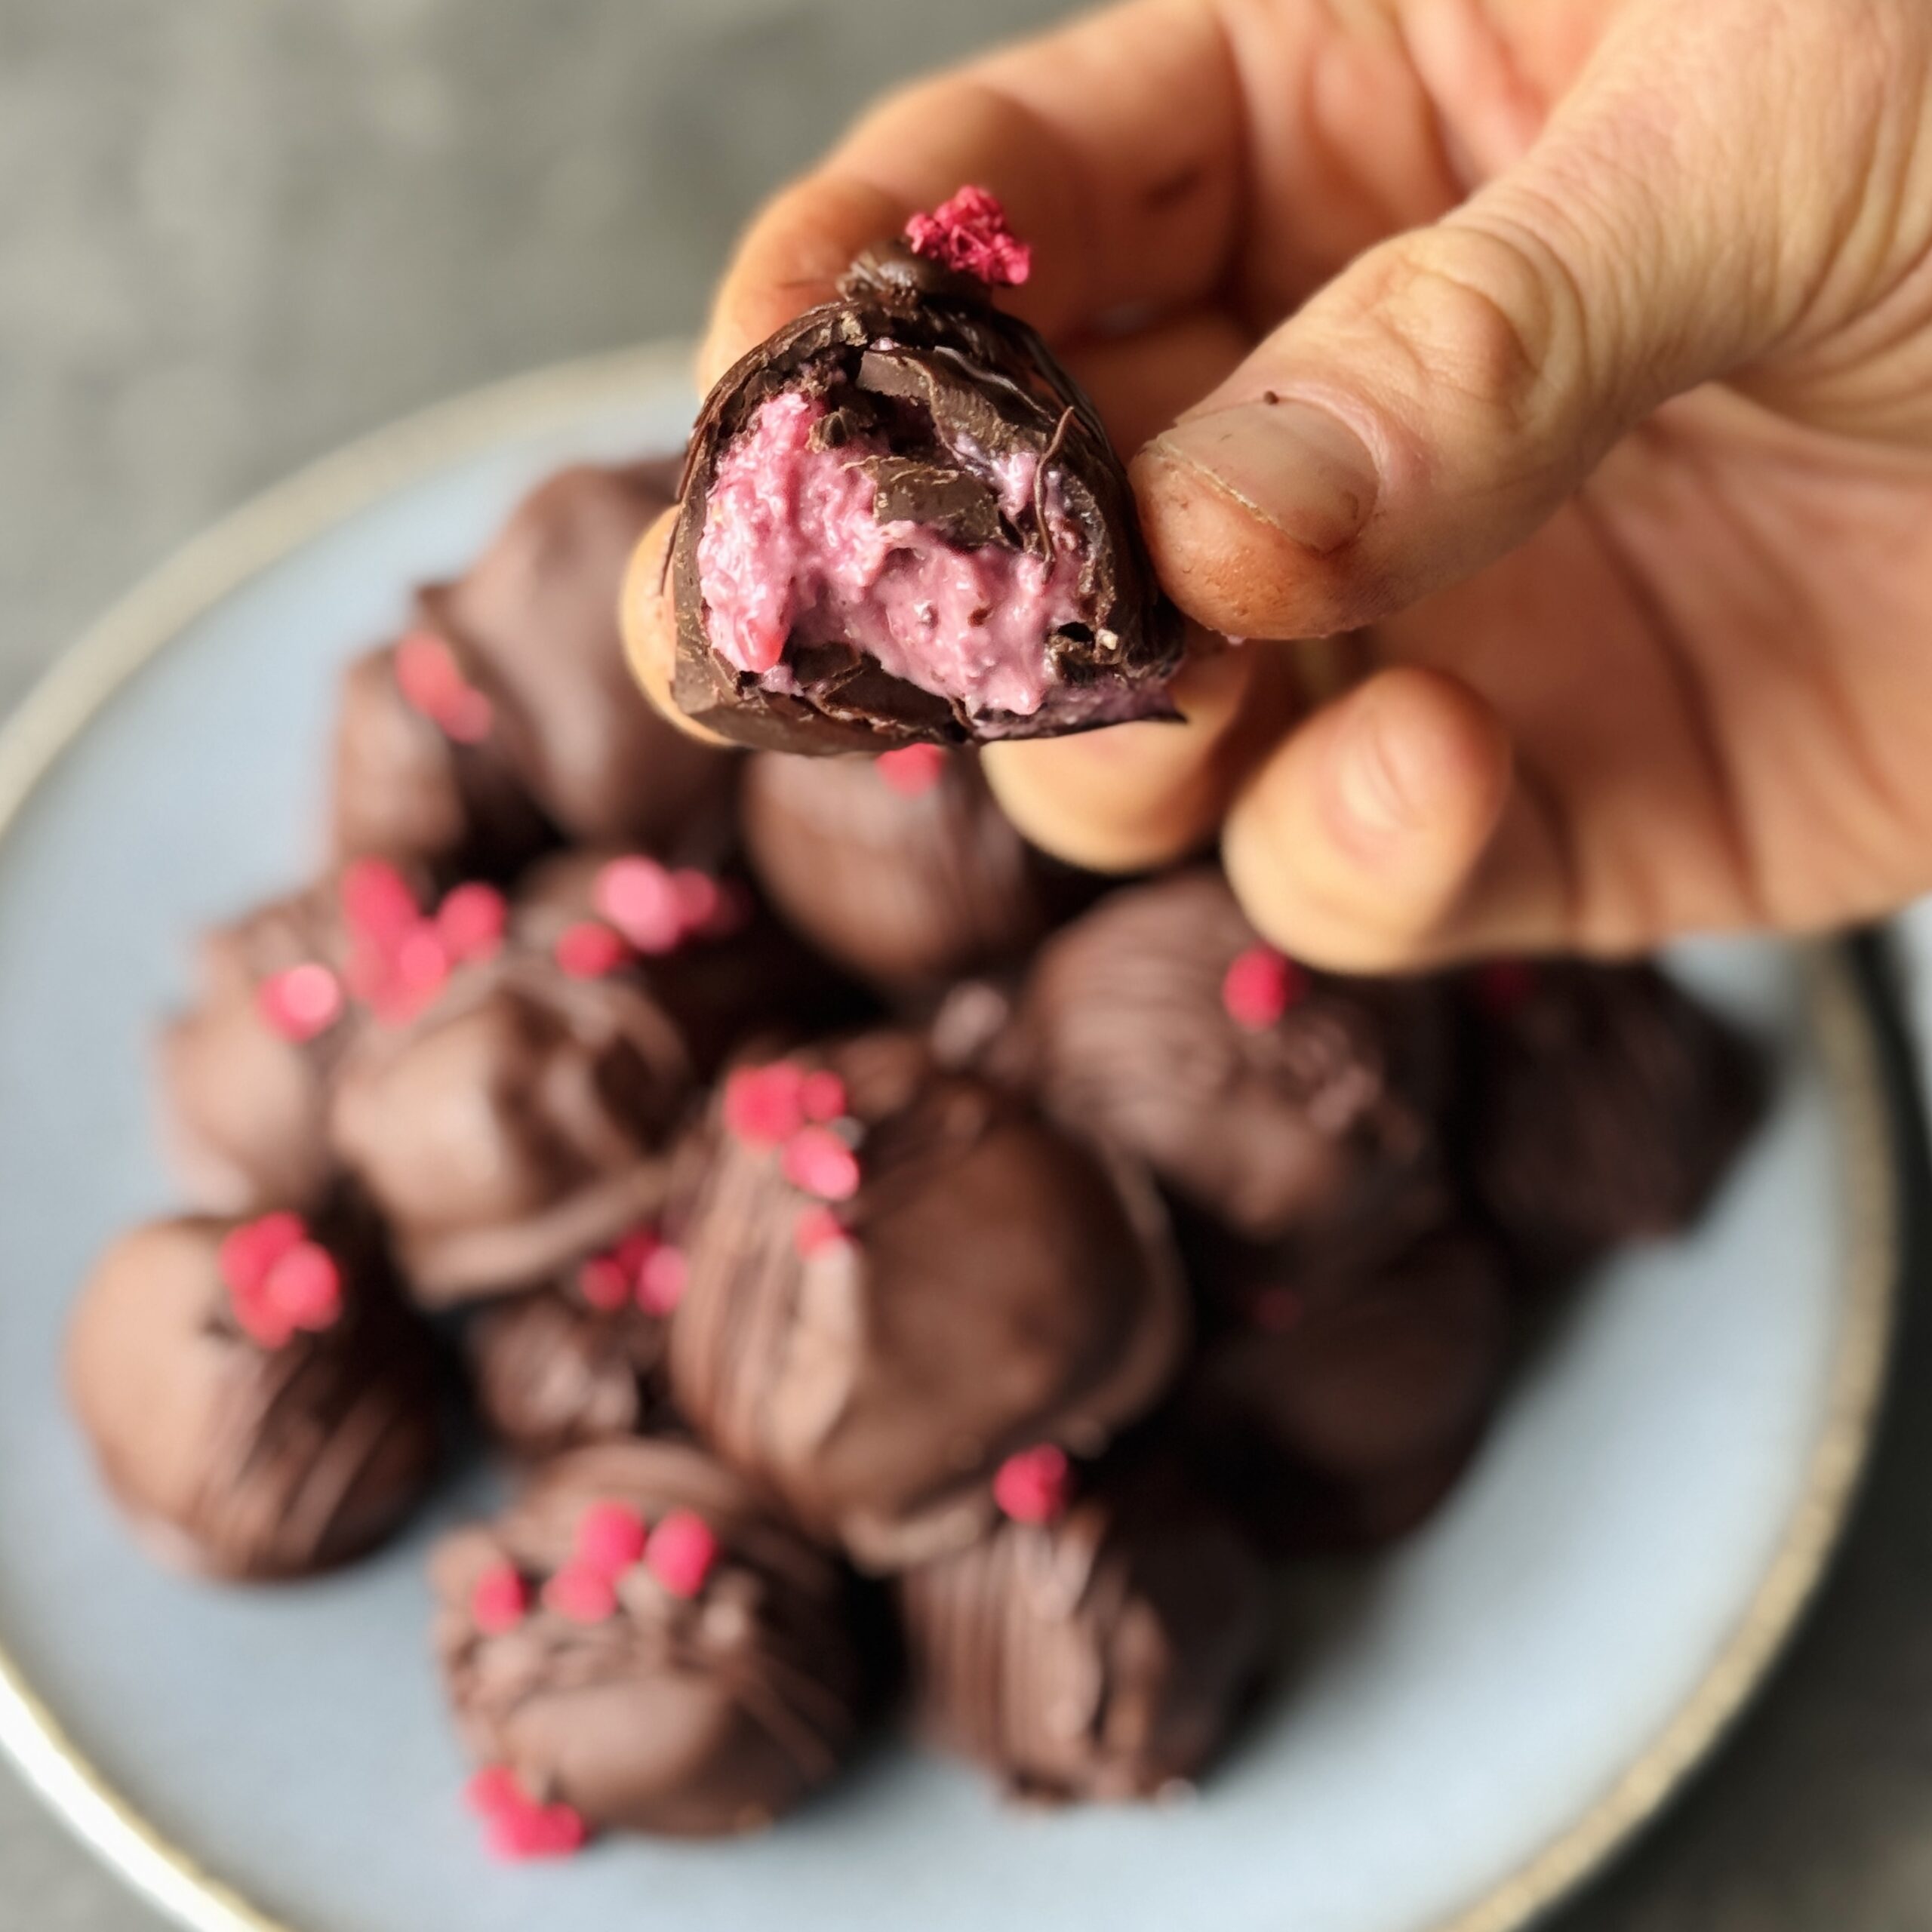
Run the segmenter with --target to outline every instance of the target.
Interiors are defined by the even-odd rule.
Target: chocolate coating
[[[1763,1112],[1765,1072],[1750,1043],[1654,968],[1548,961],[1473,979],[1476,1047],[1469,1139],[1475,1191],[1495,1223],[1534,1274],[1560,1275],[1618,1241],[1663,1236],[1687,1226],[1700,1212]]]
[[[1291,1551],[1358,1546],[1384,1541],[1412,1527],[1445,1495],[1480,1436],[1500,1389],[1512,1343],[1512,1303],[1506,1268],[1493,1241],[1472,1228],[1451,1226],[1432,1232],[1367,1272],[1310,1273],[1291,1253],[1254,1252],[1221,1295],[1246,1307],[1248,1319],[1213,1340],[1195,1366],[1182,1404],[1183,1431],[1222,1491],[1266,1546]]]
[[[1144,1478],[1080,1497],[1059,1521],[1039,1526],[1004,1521],[982,1541],[907,1574],[898,1590],[918,1718],[937,1741],[984,1764],[1015,1793],[1041,1798],[1118,1800],[1153,1796],[1198,1776],[1221,1746],[1260,1675],[1266,1626],[1260,1565],[1235,1527],[1206,1498]]]
[[[915,741],[954,743],[1051,735],[1130,718],[1174,715],[1165,689],[1182,654],[1180,619],[1160,593],[1139,528],[1124,471],[1093,407],[1032,328],[993,307],[985,287],[893,245],[863,257],[847,272],[835,300],[806,312],[740,360],[712,389],[696,425],[685,470],[671,568],[678,636],[673,696],[685,713],[723,736],[748,745],[793,752],[881,751]],[[1057,683],[1033,715],[980,712],[888,675],[869,656],[834,645],[786,659],[797,677],[794,691],[768,690],[713,651],[708,635],[697,555],[712,485],[721,456],[765,399],[788,389],[826,398],[838,419],[888,429],[894,458],[879,465],[879,514],[943,528],[961,548],[992,542],[1050,555],[1052,541],[1041,519],[996,515],[986,485],[961,466],[964,443],[993,458],[1020,452],[1051,466],[1084,549],[1081,590],[1085,635],[1063,629],[1051,648]],[[956,500],[962,488],[983,512],[976,522]]]
[[[940,1072],[915,1038],[881,1032],[803,1057],[838,1075],[859,1130],[860,1186],[836,1211],[846,1237],[801,1256],[796,1236],[810,1198],[784,1177],[778,1152],[737,1138],[715,1108],[700,1181],[675,1211],[689,1268],[684,1296],[672,1319],[671,1374],[677,1404],[724,1457],[783,1499],[805,1527],[841,1542],[863,1567],[891,1569],[971,1540],[992,1520],[992,1477],[1004,1457],[1041,1442],[1091,1456],[1153,1402],[1176,1368],[1186,1342],[1184,1294],[1152,1188],[1047,1123],[1020,1100],[969,1074]]]
[[[156,1072],[169,1155],[193,1204],[211,1212],[238,1213],[271,1204],[308,1207],[326,1196],[337,1169],[326,1137],[327,1094],[334,1068],[363,1023],[360,1010],[348,1001],[336,1024],[307,1042],[287,1039],[269,1026],[257,1003],[262,985],[275,974],[313,961],[341,972],[349,948],[333,876],[210,931],[199,943],[197,1002],[168,1021],[158,1038]]]
[[[1383,1247],[1439,1218],[1447,1199],[1437,1122],[1447,1079],[1450,1038],[1442,996],[1429,984],[1306,974],[1278,1020],[1257,1029],[1237,1023],[1223,1001],[1229,968],[1259,941],[1219,872],[1201,869],[1115,894],[1046,943],[1026,986],[1018,1024],[1021,1054],[1051,1110],[1141,1157],[1178,1195],[1249,1239]]]
[[[727,875],[719,882],[731,906],[717,933],[691,936],[666,952],[632,954],[624,971],[672,1017],[700,1077],[709,1077],[737,1047],[749,1038],[815,1035],[847,1029],[874,1015],[876,1002],[806,947],[773,916],[743,879]],[[513,932],[518,943],[547,954],[570,925],[600,918],[598,881],[608,865],[626,856],[614,850],[580,848],[554,855],[532,868],[521,881],[513,904]]]
[[[764,888],[790,924],[823,951],[866,979],[889,988],[921,988],[1017,960],[1042,934],[1069,894],[1069,878],[1029,848],[1001,811],[970,753],[946,753],[921,789],[894,782],[869,758],[798,758],[775,753],[758,754],[746,764],[740,811],[747,852]]]
[[[831,1775],[853,1747],[863,1690],[846,1581],[835,1563],[768,1512],[747,1487],[697,1447],[652,1441],[584,1448],[546,1466],[497,1522],[445,1539],[432,1562],[438,1605],[435,1636],[448,1693],[464,1740],[480,1762],[508,1766],[531,1795],[571,1805],[592,1824],[677,1836],[708,1837],[757,1829],[792,1807]],[[569,1561],[586,1509],[608,1502],[634,1510],[654,1527],[672,1509],[695,1512],[720,1540],[720,1556],[694,1599],[674,1598],[642,1567],[619,1578],[616,1613],[601,1622],[579,1623],[543,1606],[541,1589]],[[478,1578],[506,1561],[533,1587],[533,1607],[515,1628],[494,1635],[479,1631],[470,1606]]]
[[[440,998],[407,1026],[369,1028],[343,1061],[331,1100],[328,1131],[337,1155],[386,1218],[413,1293],[432,1306],[525,1287],[611,1241],[662,1206],[673,1137],[694,1089],[692,1066],[676,1024],[642,986],[628,977],[573,978],[549,957],[513,947],[494,963],[459,970]]]
[[[648,1433],[670,1421],[666,1369],[667,1324],[633,1304],[610,1312],[589,1306],[567,1270],[553,1284],[491,1306],[478,1316],[465,1338],[475,1405],[486,1426],[495,1437],[522,1457],[537,1460],[587,1444]]]
[[[489,700],[490,728],[478,743],[458,743],[405,700],[397,679],[394,647],[371,653],[352,666],[345,685],[335,750],[334,838],[340,854],[420,857],[463,874],[503,877],[557,838],[642,845],[655,851],[710,856],[722,834],[732,761],[663,721],[629,681],[617,627],[617,597],[629,555],[646,528],[673,500],[677,463],[662,460],[611,469],[581,465],[557,472],[525,498],[471,568],[451,584],[428,586],[418,596],[417,626],[443,641],[466,682]]]
[[[361,1555],[393,1531],[424,1494],[440,1460],[435,1366],[429,1338],[398,1301],[380,1257],[367,1239],[332,1233],[322,1237],[341,1266],[344,1307],[334,1326],[265,1348],[238,1326],[217,1260],[222,1238],[238,1223],[208,1217],[152,1222],[120,1237],[97,1264],[72,1313],[65,1363],[69,1404],[90,1441],[102,1478],[152,1554],[178,1567],[226,1580],[279,1580],[328,1569]]]

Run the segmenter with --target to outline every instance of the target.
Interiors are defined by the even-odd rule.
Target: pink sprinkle
[[[827,1128],[807,1126],[786,1141],[781,1161],[782,1172],[794,1185],[826,1201],[850,1199],[858,1190],[861,1177],[859,1161],[854,1151]]]
[[[627,1281],[634,1281],[650,1256],[660,1245],[660,1238],[654,1226],[646,1226],[632,1229],[620,1239],[611,1254],[625,1274]]]
[[[995,1502],[1003,1512],[1017,1522],[1035,1524],[1049,1522],[1063,1513],[1071,1495],[1072,1471],[1065,1452],[1054,1444],[1044,1444],[1011,1456],[1000,1466],[994,1477],[992,1489]]]
[[[476,881],[456,886],[443,900],[435,917],[435,934],[448,957],[454,961],[481,961],[492,958],[500,949],[507,927],[507,906],[503,894],[494,887]]]
[[[463,744],[478,744],[488,737],[494,726],[494,706],[487,694],[471,686],[455,696],[441,715],[435,721],[451,740]]]
[[[325,1331],[339,1319],[343,1309],[343,1289],[339,1265],[327,1250],[312,1241],[304,1241],[275,1261],[262,1285],[261,1295],[278,1317],[293,1329],[315,1333]]]
[[[597,874],[592,891],[595,911],[641,952],[660,955],[674,950],[684,937],[686,922],[672,873],[655,860],[643,855],[630,855],[610,861]]]
[[[1495,1017],[1503,1018],[1518,1011],[1534,995],[1538,986],[1536,968],[1525,959],[1507,958],[1491,961],[1478,969],[1475,977],[1476,996],[1483,1011]]]
[[[709,934],[716,925],[725,900],[718,881],[706,872],[692,868],[681,868],[672,875],[671,881],[684,933],[688,936]]]
[[[472,1589],[469,1605],[470,1617],[478,1630],[488,1635],[503,1635],[521,1624],[529,1608],[529,1592],[525,1580],[512,1564],[503,1561],[493,1563],[478,1576]]]
[[[344,1003],[342,985],[334,972],[319,963],[308,961],[271,976],[261,984],[257,994],[257,1008],[266,1024],[280,1036],[296,1044],[306,1043],[328,1030],[341,1015]]]
[[[307,1228],[300,1215],[285,1211],[271,1214],[238,1226],[222,1238],[217,1253],[217,1269],[224,1283],[235,1294],[246,1295],[260,1291],[275,1265],[309,1238]]]
[[[915,214],[905,226],[905,238],[915,252],[992,285],[1017,285],[1024,282],[1030,274],[1031,249],[1011,234],[1001,203],[984,186],[964,185],[933,212]]]
[[[601,1254],[591,1257],[581,1264],[576,1278],[580,1296],[592,1309],[607,1313],[615,1312],[629,1306],[632,1294],[632,1274],[614,1254]]]
[[[692,1511],[678,1509],[669,1512],[656,1526],[645,1559],[646,1566],[669,1595],[681,1598],[694,1598],[702,1589],[720,1555],[719,1541],[709,1524]]]
[[[923,743],[909,746],[877,755],[874,766],[881,780],[896,792],[909,798],[928,793],[942,781],[947,766],[947,755],[941,746]]]
[[[500,1764],[486,1767],[476,1771],[466,1783],[463,1792],[463,1801],[472,1811],[487,1817],[527,1807],[531,1801],[509,1767]]]
[[[636,1297],[638,1306],[645,1312],[660,1318],[669,1316],[683,1298],[688,1277],[688,1262],[683,1251],[673,1245],[660,1243],[645,1257],[636,1275]]]
[[[611,1577],[581,1562],[571,1562],[557,1571],[543,1587],[543,1602],[547,1608],[571,1621],[592,1626],[608,1620],[617,1611],[617,1596]]]
[[[1276,1023],[1291,1006],[1305,997],[1309,986],[1306,974],[1295,963],[1269,946],[1257,943],[1239,954],[1228,968],[1222,985],[1222,1004],[1231,1019],[1246,1030],[1260,1031]]]
[[[797,1252],[806,1259],[848,1244],[850,1236],[831,1207],[819,1203],[801,1210],[794,1225],[794,1242]]]
[[[804,1073],[795,1063],[781,1060],[762,1067],[737,1069],[728,1077],[724,1093],[723,1117],[728,1131],[749,1146],[775,1146],[790,1138],[804,1123]]]
[[[599,921],[583,921],[568,927],[555,943],[554,956],[559,968],[570,977],[588,980],[607,977],[623,964],[629,952],[624,937],[612,928]]]
[[[418,923],[421,915],[413,891],[399,870],[387,861],[365,858],[352,863],[342,873],[339,887],[339,899],[343,919],[352,934],[384,946],[398,943]]]
[[[397,989],[405,995],[420,1003],[426,1003],[438,992],[448,979],[451,960],[435,924],[423,921],[403,937],[395,948],[393,964]]]
[[[493,721],[493,708],[487,696],[469,682],[447,641],[432,632],[421,631],[407,635],[395,646],[394,663],[398,688],[406,702],[458,743],[476,743],[488,735]]]
[[[805,1075],[800,1088],[800,1108],[805,1120],[822,1124],[842,1118],[849,1110],[846,1087],[839,1075],[829,1069],[817,1069]]]
[[[486,1844],[491,1856],[503,1862],[516,1863],[571,1856],[580,1850],[588,1840],[588,1827],[582,1816],[571,1807],[560,1802],[540,1807],[526,1801],[523,1806],[491,1814],[486,1823]]]
[[[575,1544],[575,1564],[612,1580],[644,1557],[648,1540],[647,1527],[642,1518],[635,1511],[619,1503],[608,1501],[592,1504],[579,1519]]]

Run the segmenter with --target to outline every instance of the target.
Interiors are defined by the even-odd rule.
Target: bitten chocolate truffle
[[[1506,961],[1476,971],[1464,983],[1476,1030],[1468,1135],[1475,1189],[1496,1224],[1533,1274],[1558,1276],[1619,1241],[1663,1236],[1687,1226],[1700,1212],[1761,1115],[1767,1091],[1764,1066],[1748,1041],[1651,966]]]
[[[703,1451],[685,1444],[638,1441],[583,1449],[547,1465],[496,1523],[447,1538],[433,1558],[437,1650],[460,1734],[485,1770],[470,1787],[496,1852],[514,1858],[571,1850],[597,1826],[689,1838],[740,1833],[764,1826],[825,1782],[852,1749],[863,1690],[846,1580],[834,1560],[798,1536]]]
[[[387,866],[354,866],[207,933],[199,943],[198,1002],[168,1023],[159,1040],[158,1074],[170,1154],[195,1204],[213,1212],[236,1213],[269,1204],[315,1205],[325,1196],[337,1169],[326,1139],[327,1095],[336,1066],[366,1019],[371,926],[382,926],[392,905],[405,905],[413,916],[420,882]]]
[[[1266,1547],[1287,1552],[1356,1547],[1383,1542],[1414,1527],[1448,1491],[1478,1440],[1500,1389],[1513,1338],[1507,1269],[1493,1241],[1473,1229],[1449,1225],[1426,1235],[1365,1273],[1310,1272],[1291,1253],[1254,1252],[1217,1297],[1240,1309],[1240,1318],[1211,1343],[1194,1367],[1180,1405],[1183,1431],[1219,1487]]]
[[[395,1527],[424,1493],[439,1460],[436,1378],[431,1342],[398,1300],[378,1250],[365,1235],[313,1228],[295,1214],[279,1211],[249,1222],[191,1217],[147,1223],[119,1238],[98,1263],[72,1314],[66,1361],[67,1394],[107,1487],[153,1554],[179,1567],[229,1580],[278,1580],[328,1569],[363,1554]]]
[[[726,372],[705,402],[688,457],[670,569],[678,634],[673,697],[688,715],[727,738],[779,750],[877,752],[915,741],[955,743],[1044,736],[1173,712],[1165,688],[1181,657],[1180,622],[1158,592],[1123,469],[1092,406],[1032,329],[993,306],[992,284],[1023,280],[1029,259],[989,195],[970,189],[849,269],[835,298],[789,323]]]
[[[1052,1127],[1018,1098],[970,1074],[940,1072],[915,1038],[881,1032],[731,1075],[711,1115],[700,1181],[675,1211],[688,1265],[685,1294],[672,1320],[671,1374],[677,1405],[724,1458],[781,1498],[808,1529],[842,1542],[862,1566],[890,1569],[972,1540],[996,1515],[1001,1472],[1017,1457],[1093,1454],[1154,1401],[1177,1367],[1186,1338],[1185,1297],[1157,1200],[1144,1179]]]
[[[1260,940],[1219,872],[1199,870],[1116,894],[1047,942],[1023,994],[1018,1028],[1026,1063],[1050,1110],[1140,1156],[1178,1195],[1247,1239],[1298,1238],[1308,1249],[1359,1242],[1382,1247],[1440,1218],[1447,1198],[1438,1124],[1449,1069],[1450,1034],[1441,994],[1423,983],[1344,979],[1305,969]]]
[[[558,472],[527,497],[466,574],[419,592],[415,625],[401,640],[357,660],[344,685],[335,747],[334,840],[339,854],[423,859],[453,874],[503,878],[558,838],[638,844],[661,853],[712,857],[723,836],[731,761],[665,723],[629,682],[617,626],[618,594],[628,555],[645,528],[672,501],[676,464],[656,461],[620,468],[575,467]]]
[[[783,917],[804,937],[851,970],[888,989],[921,989],[1017,961],[1072,898],[1072,875],[1049,864],[1027,844],[995,802],[972,754],[920,744],[879,756],[802,759],[774,752],[755,755],[745,768],[741,811],[746,850],[760,881]]]
[[[1260,1675],[1265,1629],[1260,1565],[1235,1527],[1208,1499],[1158,1477],[1106,1484],[1046,1521],[1004,1521],[977,1543],[906,1574],[898,1589],[918,1718],[935,1740],[984,1764],[1015,1795],[1046,1799],[1121,1800],[1158,1795],[1198,1777],[1220,1749]]]
[[[682,1293],[685,1269],[683,1253],[648,1223],[561,1273],[546,1286],[491,1307],[476,1318],[465,1337],[477,1410],[492,1434],[521,1455],[537,1460],[593,1441],[625,1438],[672,1426],[666,1368],[667,1318]]]

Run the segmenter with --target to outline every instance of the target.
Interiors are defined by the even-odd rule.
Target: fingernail
[[[1318,554],[1336,549],[1360,533],[1374,511],[1380,481],[1372,457],[1361,438],[1334,414],[1303,401],[1241,404],[1185,419],[1154,440],[1152,451],[1196,471],[1298,543]]]

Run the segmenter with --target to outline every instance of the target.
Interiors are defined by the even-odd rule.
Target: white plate
[[[419,418],[331,460],[222,525],[110,615],[0,740],[0,1735],[57,1806],[137,1884],[193,1927],[328,1932],[506,1932],[542,1922],[580,1932],[849,1932],[860,1926],[1170,1932],[1504,1932],[1563,1893],[1662,1802],[1760,1678],[1818,1577],[1866,1451],[1890,1326],[1891,1177],[1869,1031],[1840,963],[1765,946],[1714,947],[1684,961],[1699,984],[1761,1031],[1780,1063],[1776,1111],[1712,1216],[1690,1241],[1626,1257],[1583,1291],[1522,1378],[1476,1469],[1444,1515],[1407,1547],[1349,1577],[1311,1578],[1297,1610],[1308,1626],[1295,1679],[1236,1758],[1185,1808],[1011,1814],[961,1770],[900,1751],[878,1755],[825,1802],[758,1841],[711,1847],[611,1843],[569,1866],[501,1872],[482,1857],[426,1657],[420,1533],[347,1577],[275,1593],[220,1592],[154,1573],[119,1533],[61,1411],[54,1368],[66,1304],[91,1255],[115,1228],[169,1199],[152,1146],[143,1057],[151,1020],[182,988],[186,940],[198,925],[298,876],[312,846],[335,668],[401,618],[407,584],[458,567],[529,481],[562,460],[673,446],[692,407],[674,356],[657,350],[540,376]]]

